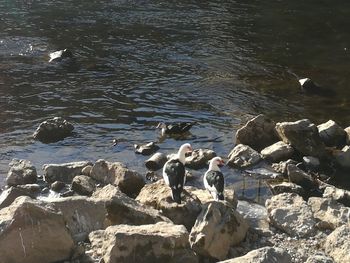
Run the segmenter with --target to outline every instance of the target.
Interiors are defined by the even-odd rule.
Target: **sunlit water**
[[[144,174],[144,157],[134,154],[132,144],[158,140],[159,134],[154,128],[159,121],[198,121],[198,125],[191,130],[191,135],[185,140],[193,144],[194,148],[209,148],[215,150],[219,155],[226,156],[233,147],[234,132],[253,115],[264,113],[277,121],[309,118],[317,124],[332,118],[345,127],[350,125],[349,52],[349,19],[350,1],[340,1],[252,1],[93,1],[89,0],[49,1],[0,1],[0,186],[6,176],[9,161],[13,158],[29,159],[42,174],[41,164],[86,160],[96,161],[99,157],[111,161],[121,161]],[[41,121],[56,116],[63,116],[75,125],[75,135],[57,143],[45,144],[32,140],[32,134]],[[298,84],[295,76],[308,76],[324,86],[336,91],[337,95],[332,98],[305,96],[298,92]],[[224,168],[228,183],[235,183],[238,190],[254,188],[262,182],[251,181],[230,168]],[[67,47],[72,50],[76,58],[75,62],[68,65],[48,63],[48,53]],[[168,153],[175,151],[184,141],[168,139],[160,144],[161,151]],[[267,190],[263,189],[244,192],[249,198],[256,199]],[[115,137],[126,141],[114,148],[111,142]],[[198,178],[204,171],[194,172]]]

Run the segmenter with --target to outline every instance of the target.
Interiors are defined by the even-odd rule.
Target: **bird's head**
[[[179,147],[178,156],[179,160],[183,163],[185,163],[185,157],[186,153],[189,153],[193,151],[193,150],[190,144],[188,143],[184,143],[186,144],[181,145],[180,149]]]
[[[214,158],[210,160],[209,166],[209,170],[218,170],[220,166],[221,167],[225,165],[225,164],[224,160],[220,157],[214,157]]]

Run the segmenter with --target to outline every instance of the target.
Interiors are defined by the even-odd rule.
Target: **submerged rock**
[[[149,142],[149,143],[142,145],[135,144],[134,146],[135,150],[135,153],[145,155],[149,155],[155,153],[158,149],[159,151],[159,146],[158,146],[153,142]]]
[[[336,229],[328,236],[324,245],[325,251],[328,254],[332,257],[336,263],[341,263],[350,262],[350,226],[348,225],[344,225]]]
[[[271,162],[277,162],[286,160],[292,157],[294,153],[294,149],[289,145],[283,142],[284,141],[279,141],[274,144],[269,146],[265,148],[261,151],[261,154],[263,158],[268,160]]]
[[[329,120],[328,122],[321,124],[317,126],[321,140],[323,141],[325,145],[330,147],[334,146],[336,147],[340,146],[344,146],[344,145],[346,141],[346,133],[343,128],[342,128],[336,123],[332,120]]]
[[[234,147],[234,148],[230,153],[228,157],[229,158],[228,165],[235,167],[242,168],[248,167],[257,164],[260,160],[261,162],[261,157],[259,153],[254,150],[250,147],[246,145],[239,144]]]
[[[48,183],[52,183],[56,181],[63,181],[61,182],[71,183],[74,177],[82,174],[82,170],[87,166],[91,165],[92,163],[88,161],[81,161],[79,162],[74,162],[58,164],[44,164],[43,167],[45,179]]]
[[[186,157],[186,166],[192,169],[201,169],[207,167],[210,160],[216,156],[216,153],[213,151],[209,149],[194,149],[196,150],[192,151],[190,156]]]
[[[36,169],[32,164],[30,161],[24,160],[13,159],[9,164],[10,167],[6,180],[7,185],[12,186],[28,184],[33,184],[37,182],[37,173]]]
[[[43,122],[42,122],[36,130],[33,135],[34,139],[36,139],[42,142],[47,143],[56,142],[61,140],[71,135],[73,130],[74,130],[74,126],[71,123],[64,119],[60,117],[55,117],[52,119],[47,120]]]

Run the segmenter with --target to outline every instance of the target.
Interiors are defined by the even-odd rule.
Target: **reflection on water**
[[[226,156],[233,146],[233,132],[252,115],[264,113],[278,121],[308,117],[317,123],[333,118],[344,126],[349,124],[349,62],[348,48],[349,41],[347,12],[350,8],[350,1],[309,1],[302,3],[291,1],[251,1],[244,3],[237,1],[178,1],[174,2],[144,1],[45,0],[41,1],[0,1],[0,185],[6,173],[8,162],[13,158],[23,158],[31,160],[38,168],[44,163],[69,161],[86,159],[94,161],[100,158],[123,161],[131,167],[143,171],[143,157],[136,156],[130,147],[112,148],[111,141],[115,138],[120,138],[131,143],[155,140],[159,137],[154,128],[159,121],[196,121],[200,124],[192,129],[192,137],[188,140],[196,147],[207,147],[215,150],[219,155]],[[32,140],[31,135],[40,122],[52,116],[62,116],[75,123],[75,135],[61,142],[46,145]],[[336,98],[312,97],[300,95],[294,74],[304,77],[309,76],[319,83],[336,91]],[[48,53],[63,48],[71,48],[76,58],[76,62],[68,65],[48,64]],[[170,139],[159,145],[164,152],[173,152],[183,142]]]

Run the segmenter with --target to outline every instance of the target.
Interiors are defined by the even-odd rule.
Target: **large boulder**
[[[346,140],[346,133],[343,128],[340,127],[337,123],[332,120],[327,121],[329,122],[323,123],[317,126],[321,140],[323,141],[325,145],[330,147],[335,146],[335,147],[342,146],[345,144]]]
[[[243,256],[218,262],[219,263],[288,263],[292,262],[292,258],[291,257],[287,252],[280,248],[272,247],[264,247],[251,251]]]
[[[156,224],[139,226],[127,225],[117,225],[108,227],[106,230],[101,230],[90,233],[89,238],[93,254],[92,256],[97,260],[101,259],[106,263],[120,262],[121,263],[152,262],[187,263],[198,262],[197,258],[189,248],[188,237],[188,233],[185,227],[181,225],[176,225],[169,223],[161,222]]]
[[[229,205],[227,203],[219,201],[213,201],[206,204],[202,211],[199,215],[191,231],[189,239],[192,249],[198,254],[206,257],[210,257],[222,260],[226,258],[229,252],[230,247],[237,245],[243,241],[247,233],[249,227],[248,224],[242,216]]]
[[[274,128],[276,124],[271,120],[262,114],[260,114],[249,121],[241,128],[237,131],[235,136],[236,144],[243,144],[248,145],[254,149],[258,151],[278,141],[278,137]]]
[[[350,262],[350,226],[348,225],[344,225],[340,227],[339,227],[332,232],[326,239],[326,241],[324,245],[325,251],[327,254],[331,256],[336,263],[343,263]]]
[[[120,190],[130,196],[134,196],[138,194],[143,186],[145,185],[145,180],[140,174],[135,171],[129,169],[123,164],[119,162],[115,162],[113,163],[100,159],[93,166],[90,173],[90,176],[97,181],[106,184],[112,184],[118,186]]]
[[[32,198],[35,198],[36,195],[29,191],[27,191],[18,187],[10,187],[2,192],[0,196],[0,209],[8,206],[12,204],[12,203],[17,197],[22,196],[28,196]]]
[[[283,193],[272,197],[266,201],[266,206],[269,216],[270,222],[277,228],[285,232],[291,236],[302,237],[306,237],[311,235],[315,232],[315,228],[316,222],[314,218],[311,209],[303,199],[303,198],[293,193]]]
[[[48,183],[52,183],[56,181],[63,181],[61,182],[71,183],[74,177],[82,174],[82,170],[87,166],[91,165],[91,162],[87,161],[80,161],[78,162],[74,162],[58,164],[44,164],[43,167],[45,179]]]
[[[60,117],[54,117],[54,118],[46,120],[47,121],[42,122],[36,130],[33,135],[34,139],[36,139],[40,141],[45,143],[56,142],[65,138],[66,137],[71,135],[73,130],[74,130],[74,126],[71,123],[64,119]]]
[[[238,168],[245,168],[256,164],[260,161],[262,160],[260,154],[250,147],[246,145],[241,144],[237,144],[229,154],[228,157],[229,158],[228,165]]]
[[[331,153],[333,153],[333,156],[336,162],[339,167],[345,170],[350,170],[350,147],[349,145],[345,145],[341,150],[335,150]]]
[[[308,156],[308,155],[317,157],[324,158],[326,154],[325,147],[319,135],[316,125],[312,123],[307,119],[303,119],[295,122],[285,122],[277,123],[275,128],[280,138],[286,143],[291,145],[296,150],[304,155]]]
[[[284,143],[283,141],[279,141],[265,148],[261,151],[261,156],[265,159],[269,160],[271,162],[277,162],[286,160],[292,157],[294,153],[294,149],[288,144]]]
[[[181,205],[173,201],[171,195],[171,188],[164,184],[164,180],[160,180],[156,182],[144,186],[139,194],[136,199],[143,204],[153,207],[153,208],[161,210],[164,215],[172,220],[176,224],[181,224],[185,225],[187,229],[191,229],[195,222],[198,215],[201,211],[202,207],[201,202],[197,197],[197,196],[183,189],[181,200]]]
[[[63,216],[48,204],[44,204],[38,201],[33,200],[28,197],[19,197],[10,206],[0,210],[0,254],[1,262],[22,263],[53,262],[62,261],[70,258],[74,247],[74,243],[66,227]]]
[[[95,189],[95,182],[91,177],[84,175],[78,175],[73,178],[72,185],[72,190],[76,192],[77,194],[89,196],[92,194]]]
[[[32,164],[30,161],[24,160],[13,159],[9,164],[10,167],[6,180],[7,185],[12,186],[20,185],[25,184],[31,184],[36,183],[37,179],[37,173],[36,169]]]
[[[208,166],[208,162],[213,158],[216,157],[216,153],[212,150],[208,149],[195,149],[191,154],[190,156],[186,157],[186,166],[192,169],[199,169],[204,168]]]

